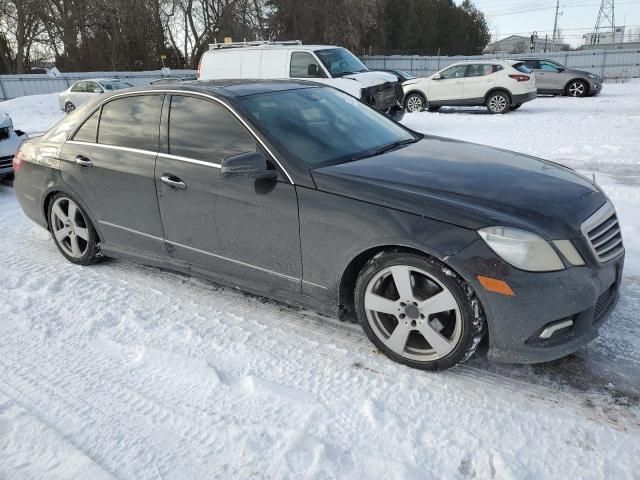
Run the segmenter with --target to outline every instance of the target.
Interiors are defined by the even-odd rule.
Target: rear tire
[[[423,111],[427,103],[425,97],[419,93],[415,92],[409,94],[405,99],[405,108],[408,113],[411,113]]]
[[[47,215],[50,231],[57,248],[66,259],[73,263],[81,265],[88,265],[97,261],[100,257],[99,249],[97,243],[97,234],[88,216],[79,204],[68,195],[63,193],[57,193],[50,202]]]
[[[493,114],[503,114],[508,112],[511,104],[511,100],[506,92],[500,91],[490,94],[487,98],[485,104],[488,111]]]
[[[469,286],[444,264],[434,259],[419,255],[401,252],[384,252],[373,257],[363,268],[358,277],[355,288],[355,304],[358,320],[369,339],[380,351],[394,361],[415,368],[426,370],[442,370],[450,368],[466,360],[474,353],[484,334],[486,321],[479,301]]]
[[[565,90],[565,95],[573,97],[585,97],[588,93],[588,86],[586,82],[582,80],[572,80],[567,86]]]

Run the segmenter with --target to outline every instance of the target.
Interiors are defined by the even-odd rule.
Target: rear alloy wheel
[[[493,114],[501,114],[505,113],[509,111],[511,101],[507,94],[503,92],[495,92],[488,97],[486,101],[486,106],[489,112]]]
[[[418,112],[422,111],[425,107],[426,102],[423,96],[417,93],[410,93],[405,100],[405,108],[407,112],[411,113]]]
[[[587,84],[583,81],[579,80],[575,80],[570,82],[566,89],[567,95],[573,97],[582,97],[586,96],[588,89]]]
[[[77,264],[87,265],[92,263],[98,259],[97,237],[93,226],[84,211],[75,201],[65,194],[57,194],[52,201],[49,208],[49,226],[55,243],[60,252],[70,261]]]
[[[452,367],[470,357],[474,352],[484,332],[484,318],[478,305],[476,316],[471,304],[478,301],[464,282],[439,262],[420,256],[406,253],[387,253],[374,257],[365,267],[358,278],[355,294],[356,308],[359,320],[368,337],[378,349],[393,360],[412,367],[428,370],[439,370]]]
[[[65,112],[68,114],[75,110],[75,105],[71,102],[66,102],[65,107]]]

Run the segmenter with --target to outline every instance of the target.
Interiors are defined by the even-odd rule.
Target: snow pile
[[[347,479],[466,478],[634,478],[640,467],[640,322],[640,246],[636,235],[640,227],[640,156],[640,83],[605,86],[605,94],[593,99],[541,98],[508,115],[491,116],[480,113],[426,113],[407,115],[406,124],[420,130],[519,150],[570,164],[584,172],[598,171],[598,178],[618,207],[628,253],[621,302],[597,341],[574,356],[550,364],[534,366],[492,365],[476,357],[460,368],[440,374],[425,373],[397,365],[376,353],[359,328],[186,276],[120,261],[108,261],[85,269],[64,261],[47,234],[25,218],[8,183],[0,185],[0,283],[4,290],[0,314],[0,478],[92,479],[279,478]],[[10,107],[27,131],[36,131],[60,117],[56,104],[43,97],[12,100]],[[42,111],[31,119],[21,114],[36,103]]]
[[[27,96],[0,102],[0,112],[6,112],[11,116],[15,129],[23,130],[30,135],[38,134],[44,132],[64,116],[64,112],[59,109],[58,102],[58,93],[47,94]]]

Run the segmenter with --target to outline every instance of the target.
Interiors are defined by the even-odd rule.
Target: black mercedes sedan
[[[469,358],[482,342],[490,359],[521,363],[548,361],[569,354],[592,340],[617,301],[624,256],[621,232],[613,205],[598,187],[588,179],[561,165],[513,152],[416,133],[333,88],[307,82],[230,80],[127,89],[100,97],[74,111],[43,136],[24,142],[15,160],[15,190],[26,215],[50,232],[61,254],[75,264],[88,265],[103,257],[122,258],[209,278],[215,282],[343,318],[356,318],[374,345],[393,360],[419,369],[447,369]]]

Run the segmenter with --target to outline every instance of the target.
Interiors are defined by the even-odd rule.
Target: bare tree
[[[16,73],[25,73],[25,67],[29,62],[31,49],[35,41],[42,30],[42,24],[39,17],[39,13],[42,6],[42,0],[1,0],[0,5],[0,51],[3,63],[9,72]]]

